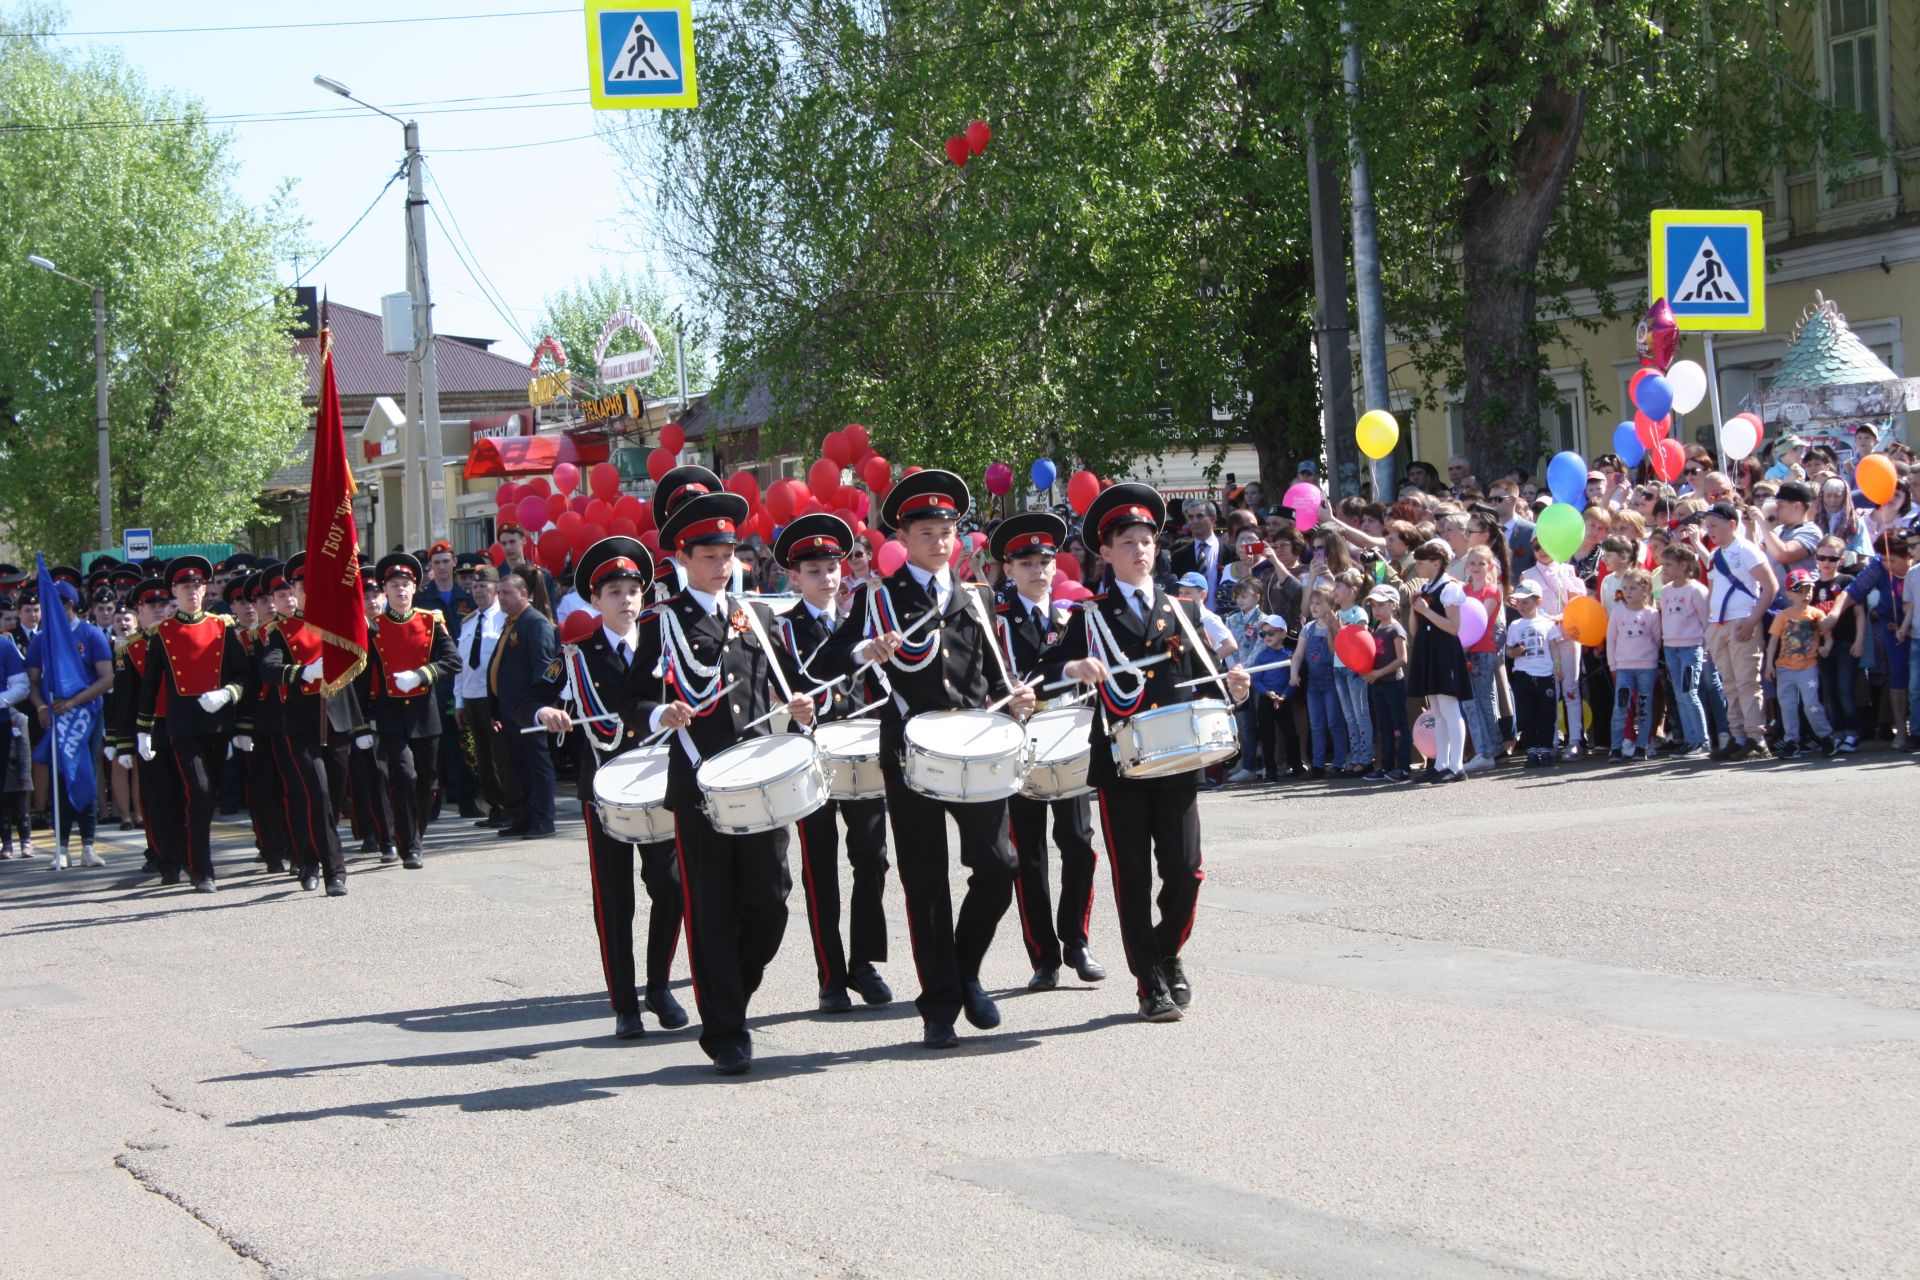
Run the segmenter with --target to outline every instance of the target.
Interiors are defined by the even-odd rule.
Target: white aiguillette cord
[[[1211,651],[1194,632],[1193,624],[1187,615],[1182,601],[1175,597],[1170,603],[1183,632],[1199,659],[1207,675],[1188,684],[1216,683],[1226,700],[1231,704],[1236,701],[1216,666]]]

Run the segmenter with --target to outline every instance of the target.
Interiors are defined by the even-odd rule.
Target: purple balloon
[[[1489,621],[1486,608],[1478,598],[1469,595],[1463,600],[1460,611],[1460,624],[1458,638],[1463,648],[1470,647],[1486,635]]]
[[[1012,468],[1002,462],[995,462],[987,467],[984,474],[985,486],[989,493],[997,496],[1006,494],[1010,490],[1013,478]]]

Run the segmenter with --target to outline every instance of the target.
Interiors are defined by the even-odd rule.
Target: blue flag
[[[43,555],[37,553],[39,599],[43,602],[40,640],[41,690],[49,704],[77,695],[96,680],[90,663],[83,659],[77,629],[57,591]],[[94,805],[96,788],[92,742],[94,730],[102,715],[104,700],[99,698],[58,716],[53,729],[35,749],[35,761],[50,764],[49,751],[57,742],[60,789],[62,801],[78,813]]]

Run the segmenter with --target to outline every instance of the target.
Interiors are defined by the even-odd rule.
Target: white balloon
[[[1672,410],[1683,414],[1690,412],[1699,406],[1706,397],[1708,387],[1704,369],[1698,363],[1688,360],[1675,361],[1665,375],[1672,393]]]
[[[1722,424],[1720,434],[1722,448],[1728,458],[1736,461],[1744,459],[1751,455],[1758,445],[1758,435],[1751,421],[1743,416],[1731,419]]]

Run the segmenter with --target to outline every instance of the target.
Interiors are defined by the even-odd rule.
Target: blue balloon
[[[1673,396],[1671,385],[1658,373],[1642,379],[1637,386],[1634,397],[1637,406],[1642,413],[1656,422],[1666,416],[1672,408]]]
[[[1030,472],[1030,479],[1035,489],[1046,490],[1052,487],[1057,477],[1057,469],[1050,459],[1042,457],[1033,462]]]
[[[1584,509],[1586,484],[1589,469],[1585,460],[1578,454],[1571,451],[1564,451],[1554,456],[1549,462],[1546,473],[1549,487],[1555,499],[1578,509]]]
[[[1624,421],[1617,426],[1613,436],[1614,451],[1628,467],[1638,466],[1646,455],[1646,450],[1639,439],[1632,421]]]

